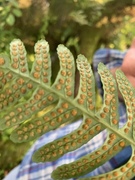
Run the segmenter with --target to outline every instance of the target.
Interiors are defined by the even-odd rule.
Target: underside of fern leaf
[[[33,156],[33,160],[36,162],[40,162],[53,161],[59,158],[66,153],[77,149],[90,140],[102,131],[105,130],[107,135],[106,140],[103,145],[90,154],[89,154],[69,164],[66,164],[56,168],[52,174],[53,179],[62,179],[77,178],[92,171],[103,164],[127,146],[131,146],[132,150],[132,154],[128,162],[122,166],[110,172],[94,177],[86,178],[95,180],[100,179],[114,179],[123,180],[133,178],[135,171],[135,103],[135,91],[129,82],[121,71],[117,71],[116,76],[117,82],[127,108],[127,123],[121,128],[119,128],[118,95],[116,82],[109,70],[101,63],[99,63],[98,71],[102,80],[104,92],[103,104],[100,110],[96,110],[95,99],[95,82],[91,67],[87,60],[83,55],[79,55],[76,61],[80,76],[80,84],[77,96],[74,96],[75,84],[75,67],[73,55],[71,53],[64,45],[59,45],[57,50],[60,63],[60,69],[54,83],[51,83],[51,62],[48,43],[44,40],[38,41],[35,46],[35,59],[31,71],[29,71],[25,48],[23,44],[20,40],[13,40],[10,46],[11,58],[10,58],[3,54],[0,55],[0,102],[1,100],[0,109],[0,129],[3,130],[7,128],[15,127],[11,135],[12,140],[19,143],[29,141],[39,137],[44,134],[65,124],[74,122],[81,118],[82,122],[78,128],[69,134],[61,138],[47,144],[39,149]]]

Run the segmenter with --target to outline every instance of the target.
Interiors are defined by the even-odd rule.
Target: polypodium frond
[[[74,96],[75,82],[75,67],[73,55],[64,45],[59,45],[57,50],[60,63],[60,69],[54,83],[51,83],[51,63],[48,43],[44,40],[38,41],[35,46],[35,59],[31,71],[29,71],[25,48],[23,44],[20,40],[13,40],[10,47],[11,58],[4,55],[0,55],[0,77],[1,81],[0,86],[0,112],[0,130],[16,126],[11,135],[11,139],[15,142],[24,142],[32,140],[54,129],[58,128],[62,125],[76,121],[82,117],[82,123],[78,128],[69,134],[61,138],[47,144],[39,149],[33,156],[33,160],[36,162],[54,161],[66,153],[74,150],[80,147],[102,131],[106,129],[107,137],[103,145],[93,152],[69,164],[66,164],[59,167],[51,174],[54,179],[68,179],[72,177],[76,178],[89,172],[100,166],[114,156],[124,148],[130,145],[132,148],[132,155],[128,162],[121,167],[107,173],[94,177],[86,178],[89,179],[128,179],[134,177],[135,167],[135,141],[134,143],[135,133],[134,131],[135,127],[135,91],[122,72],[117,71],[116,76],[119,87],[125,101],[128,119],[124,127],[119,128],[118,97],[116,82],[109,70],[100,62],[98,69],[103,85],[104,93],[103,104],[101,110],[96,110],[95,99],[95,82],[91,67],[87,60],[83,55],[79,55],[76,61],[80,76],[80,84],[77,96]]]

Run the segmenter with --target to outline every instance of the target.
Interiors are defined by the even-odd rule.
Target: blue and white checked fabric
[[[68,125],[62,128],[55,130],[44,135],[36,142],[26,155],[22,162],[20,166],[19,172],[17,178],[17,180],[52,180],[51,178],[51,174],[54,169],[59,166],[63,164],[66,164],[72,162],[85,155],[93,151],[102,145],[106,138],[106,131],[104,131],[98,135],[96,136],[90,141],[77,150],[74,151],[66,154],[56,161],[52,162],[42,163],[36,163],[32,162],[32,155],[34,152],[35,151],[45,144],[61,137],[67,134],[68,134],[80,126],[81,120],[80,120],[76,122]],[[94,176],[92,175],[95,175],[101,173],[106,173],[104,172],[109,171],[113,168],[112,167],[110,163],[106,163],[101,167],[97,169],[88,175]]]
[[[17,180],[52,180],[51,175],[52,171],[62,164],[66,164],[72,162],[85,155],[92,152],[102,145],[104,142],[106,138],[106,130],[100,133],[87,143],[80,148],[72,152],[66,154],[56,161],[52,162],[40,163],[36,163],[32,162],[32,156],[34,152],[42,146],[69,133],[76,129],[80,125],[81,121],[81,120],[78,121],[73,123],[59,129],[50,132],[44,135],[38,140],[36,142],[28,152],[24,158],[20,165],[19,171],[17,175]],[[109,69],[120,66],[125,55],[125,52],[121,52],[117,50],[105,49],[100,49],[95,53],[93,61],[93,65],[95,73],[95,78],[97,82],[97,85],[101,94],[103,94],[102,86],[99,75],[97,73],[97,67],[99,62],[104,62],[102,63],[106,64]],[[92,172],[83,177],[95,176],[96,175],[107,172],[117,167],[122,163],[128,159],[131,153],[131,148],[127,147],[120,153],[109,161]],[[126,120],[126,111],[125,106],[121,101],[119,106],[120,118],[120,127],[121,127],[125,124]]]

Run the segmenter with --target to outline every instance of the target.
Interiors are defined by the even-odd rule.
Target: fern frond
[[[29,141],[39,137],[44,134],[63,125],[76,121],[81,118],[82,122],[78,128],[69,134],[61,138],[47,144],[39,149],[33,156],[33,160],[36,162],[40,162],[53,161],[59,158],[66,153],[77,149],[90,140],[102,131],[106,131],[107,136],[104,144],[93,152],[69,164],[66,164],[59,167],[51,174],[54,179],[68,179],[73,177],[77,178],[91,171],[100,166],[114,156],[124,148],[130,145],[132,149],[132,155],[127,163],[113,171],[95,177],[85,178],[83,179],[123,179],[129,179],[134,176],[135,168],[135,117],[135,90],[121,71],[117,71],[116,76],[117,82],[127,108],[127,123],[121,128],[119,128],[118,95],[116,82],[109,70],[100,62],[98,69],[103,85],[104,93],[103,104],[100,110],[96,110],[96,106],[95,101],[96,97],[95,90],[95,82],[93,73],[90,65],[87,60],[83,55],[79,55],[76,61],[80,76],[80,84],[77,96],[74,95],[75,85],[75,69],[74,58],[71,52],[63,45],[59,45],[57,50],[60,63],[60,69],[54,83],[51,83],[51,62],[48,43],[44,40],[38,41],[35,46],[35,60],[30,71],[29,71],[25,48],[23,44],[20,40],[13,40],[10,46],[11,58],[10,58],[3,54],[0,55],[0,110],[0,130],[3,130],[7,128],[15,127],[11,135],[12,140],[19,143]]]

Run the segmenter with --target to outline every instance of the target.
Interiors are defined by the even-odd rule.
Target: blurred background
[[[34,44],[41,39],[46,39],[50,46],[50,51],[53,63],[54,68],[53,73],[54,79],[58,69],[58,61],[56,51],[58,45],[63,44],[69,48],[75,57],[80,53],[86,56],[89,62],[92,63],[92,57],[96,49],[105,47],[116,48],[122,50],[124,50],[128,48],[135,34],[135,0],[62,0],[0,0],[0,53],[2,52],[9,53],[9,44],[13,39],[18,38],[22,40],[25,45],[28,55],[29,65],[34,59]],[[33,142],[22,144],[15,144],[11,142],[9,137],[10,133],[10,129],[4,132],[0,132],[0,180],[14,167],[20,162],[26,152]]]

